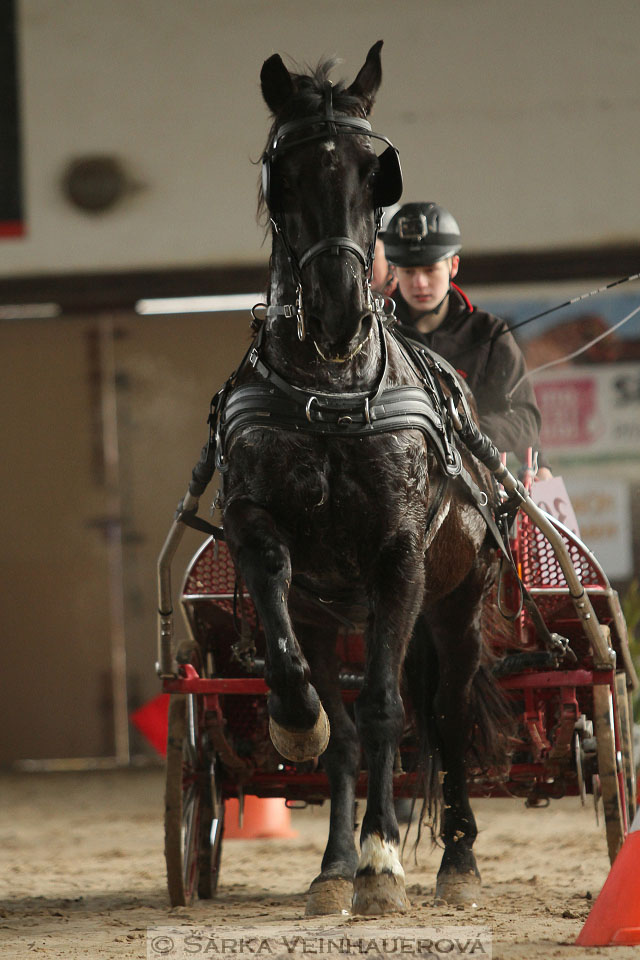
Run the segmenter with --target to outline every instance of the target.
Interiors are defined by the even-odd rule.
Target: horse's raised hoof
[[[406,894],[404,878],[400,875],[389,872],[375,873],[366,872],[355,876],[352,909],[353,914],[364,915],[385,915],[395,913],[405,913],[410,907],[410,903]]]
[[[353,894],[353,880],[337,877],[326,879],[316,878],[310,886],[306,905],[305,916],[339,915],[344,916],[350,916]]]
[[[271,718],[269,722],[270,737],[274,746],[283,757],[294,762],[303,762],[319,756],[324,752],[328,744],[330,736],[330,727],[329,720],[324,708],[320,704],[320,711],[316,722],[313,728],[306,730],[291,730],[279,724]]]
[[[479,874],[473,870],[463,873],[448,869],[447,873],[438,874],[435,895],[435,905],[445,904],[453,906],[466,906],[471,907],[479,905],[481,897],[481,880]]]

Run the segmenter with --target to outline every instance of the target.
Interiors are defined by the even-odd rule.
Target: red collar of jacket
[[[451,281],[450,285],[452,289],[456,291],[462,298],[467,309],[471,314],[475,309],[474,305],[470,301],[468,297],[460,287],[452,281]]]

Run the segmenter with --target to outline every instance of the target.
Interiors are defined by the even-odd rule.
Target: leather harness
[[[194,470],[189,492],[199,497],[216,469],[223,475],[226,471],[226,454],[235,435],[241,430],[254,427],[337,437],[362,437],[407,430],[421,430],[444,472],[431,500],[427,520],[429,526],[442,504],[449,479],[459,478],[502,550],[506,553],[486,492],[481,490],[463,465],[447,405],[453,401],[456,410],[462,405],[466,419],[473,421],[457,372],[443,358],[384,324],[380,315],[375,315],[383,361],[377,380],[369,392],[327,394],[295,386],[284,379],[269,365],[262,353],[265,325],[261,326],[253,343],[238,368],[212,400],[209,419],[210,437]],[[388,370],[387,338],[393,337],[420,377],[421,385],[384,386]],[[195,515],[179,512],[182,521],[221,540],[224,532]],[[248,364],[261,379],[239,384],[237,378]],[[441,380],[447,383],[449,397],[443,390]]]
[[[377,322],[382,354],[381,372],[372,390],[368,392],[327,394],[294,386],[282,378],[267,362],[261,354],[261,330],[240,369],[247,363],[262,379],[233,387],[220,414],[219,426],[220,452],[219,466],[223,465],[225,452],[237,430],[250,426],[269,427],[291,431],[345,437],[357,437],[417,428],[425,435],[447,475],[456,477],[462,470],[461,458],[452,440],[452,430],[444,409],[435,402],[437,395],[436,379],[426,366],[423,375],[424,385],[383,386],[387,376],[388,357],[385,327],[378,316]]]

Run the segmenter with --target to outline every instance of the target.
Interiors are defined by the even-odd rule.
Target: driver
[[[476,401],[481,428],[502,451],[512,451],[525,463],[527,447],[537,448],[541,418],[529,380],[521,384],[509,402],[506,395],[526,371],[523,355],[504,321],[474,306],[454,282],[460,263],[461,236],[457,222],[445,208],[433,202],[403,204],[390,221],[383,235],[386,258],[397,281],[394,297],[399,328],[404,334],[432,349],[454,365],[472,391]],[[538,480],[551,477],[547,466],[538,471]]]

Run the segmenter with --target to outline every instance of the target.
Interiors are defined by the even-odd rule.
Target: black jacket
[[[452,283],[447,315],[438,328],[428,334],[417,331],[411,320],[408,306],[397,289],[395,293],[396,311],[400,330],[408,336],[423,343],[445,358],[459,371],[474,394],[478,410],[481,428],[494,442],[501,451],[513,451],[524,463],[527,447],[537,448],[541,419],[531,384],[527,379],[518,389],[509,403],[505,396],[526,371],[524,358],[511,333],[500,333],[508,328],[504,321],[472,305],[464,294],[456,285]],[[496,333],[502,334],[494,339]]]

